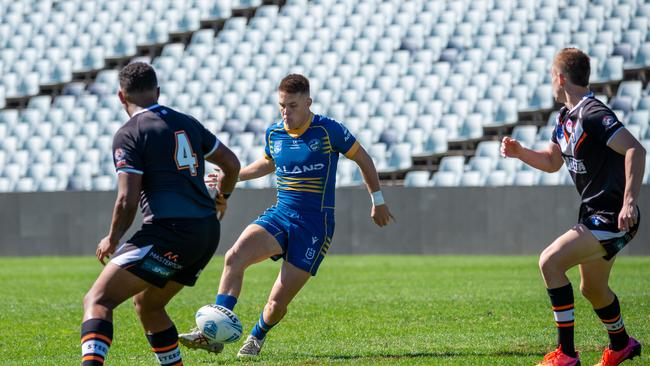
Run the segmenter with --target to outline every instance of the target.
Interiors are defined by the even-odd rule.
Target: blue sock
[[[268,331],[270,331],[275,325],[276,324],[270,325],[269,325],[265,322],[263,318],[263,313],[265,312],[261,312],[259,320],[254,327],[251,332],[251,335],[255,336],[257,339],[262,340],[264,339]]]
[[[215,300],[216,305],[219,305],[225,307],[230,310],[232,311],[234,308],[237,302],[237,298],[233,296],[225,294],[218,294],[216,297],[216,302]]]

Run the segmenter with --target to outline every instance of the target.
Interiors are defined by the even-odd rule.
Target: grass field
[[[261,358],[249,363],[253,365],[534,365],[555,343],[555,330],[549,303],[533,257],[337,256],[330,256],[324,262],[317,277],[313,278],[295,300],[285,320],[270,332]],[[79,365],[79,328],[82,311],[81,299],[102,268],[95,258],[0,258],[0,365]],[[612,286],[621,300],[628,331],[647,344],[650,340],[650,257],[623,257],[614,268]],[[117,309],[115,317],[115,338],[107,361],[108,365],[156,365],[130,303],[125,303]],[[193,314],[200,306],[213,301],[223,260],[217,256],[206,270],[195,287],[186,289],[167,307],[179,330],[184,331],[193,326]],[[607,341],[606,333],[587,302],[579,296],[577,271],[570,271],[576,295],[576,343],[584,365],[594,365]],[[278,270],[278,264],[268,261],[248,270],[243,292],[236,310],[247,332],[255,322]],[[228,346],[220,356],[183,348],[185,365],[248,364],[235,359],[240,342]],[[629,365],[650,365],[650,357],[642,356]]]

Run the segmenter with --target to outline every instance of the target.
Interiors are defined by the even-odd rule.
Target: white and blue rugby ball
[[[196,323],[200,331],[210,340],[222,343],[229,343],[234,342],[240,339],[242,334],[242,325],[236,314],[230,310],[220,305],[210,304],[202,307],[198,310],[195,316]]]

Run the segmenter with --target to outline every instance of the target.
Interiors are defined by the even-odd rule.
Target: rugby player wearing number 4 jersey
[[[118,177],[118,191],[109,234],[97,245],[96,256],[103,265],[108,256],[113,256],[84,298],[84,314],[81,328],[82,366],[103,365],[113,338],[112,310],[131,296],[150,345],[160,365],[182,366],[177,330],[165,310],[166,304],[185,286],[193,286],[202,270],[211,259],[217,247],[220,233],[219,219],[225,213],[226,203],[222,194],[216,201],[211,199],[204,182],[205,159],[217,165],[226,173],[219,187],[222,192],[231,192],[235,185],[240,163],[236,156],[211,133],[192,117],[157,104],[159,90],[154,69],[145,63],[132,63],[119,73],[120,85],[119,97],[131,119],[114,135],[113,154]],[[117,249],[118,244],[134,219],[139,200],[143,214],[143,227]]]
[[[539,265],[550,297],[558,332],[558,348],[544,357],[541,366],[580,366],[579,356],[574,347],[574,302],[572,286],[565,273],[569,268],[579,265],[581,278],[580,291],[590,302],[609,334],[610,342],[597,366],[615,366],[640,354],[642,346],[626,332],[618,299],[607,284],[616,255],[637,233],[639,222],[638,197],[644,170],[646,152],[642,146],[621,123],[610,109],[596,98],[588,87],[590,68],[589,57],[578,49],[566,47],[556,55],[551,71],[554,99],[566,105],[560,110],[551,143],[545,151],[534,151],[523,147],[514,139],[507,137],[502,140],[501,150],[502,156],[517,158],[531,166],[547,172],[556,172],[565,163],[582,197],[578,223],[546,248],[540,256]]]
[[[257,323],[238,353],[238,357],[254,357],[260,353],[267,332],[285,316],[289,304],[310,277],[315,275],[330,246],[334,229],[334,195],[337,163],[340,153],[356,162],[360,168],[373,202],[370,216],[379,227],[387,225],[392,217],[383,199],[376,170],[371,158],[343,125],[324,116],[313,114],[310,110],[309,81],[302,75],[293,74],[285,77],[281,82],[278,89],[280,108],[283,120],[270,126],[266,133],[265,157],[242,169],[239,175],[241,181],[253,179],[276,172],[278,188],[277,204],[268,209],[244,230],[232,248],[226,253],[225,264],[219,287],[216,303],[232,310],[240,293],[245,269],[251,265],[269,258],[276,260],[283,258],[281,269]],[[181,343],[191,348],[200,348],[219,353],[224,345],[208,341],[197,329],[189,333],[180,335]]]

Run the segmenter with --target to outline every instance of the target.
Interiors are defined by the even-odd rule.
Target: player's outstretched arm
[[[626,181],[622,207],[618,220],[618,226],[619,230],[626,231],[637,223],[638,219],[638,214],[636,207],[642,181],[644,175],[646,151],[639,141],[625,128],[621,128],[611,140],[608,144],[609,147],[620,154],[625,156],[625,173]]]
[[[242,169],[239,174],[239,180],[244,181],[259,178],[275,172],[275,164],[273,160],[265,158],[262,158],[256,161],[255,161]]]
[[[142,179],[142,175],[122,172],[118,174],[118,192],[113,212],[111,225],[109,233],[105,238],[101,240],[97,247],[96,256],[102,264],[105,264],[105,258],[112,254],[115,250],[120,240],[131,225],[135,217],[137,210],[141,191]]]
[[[390,212],[383,198],[376,168],[372,159],[368,154],[363,147],[360,146],[356,153],[352,156],[352,160],[357,164],[361,171],[365,183],[369,193],[371,194],[373,205],[371,211],[371,216],[375,224],[381,227],[386,226],[394,218]]]
[[[558,171],[564,163],[560,149],[555,143],[550,143],[546,150],[536,151],[522,146],[516,139],[507,136],[502,139],[500,150],[503,157],[507,157],[516,158],[537,169],[550,173]]]

